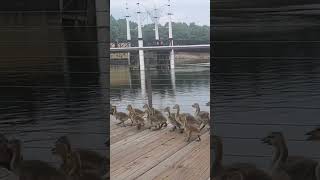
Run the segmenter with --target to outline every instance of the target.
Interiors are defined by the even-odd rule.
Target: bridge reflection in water
[[[203,106],[203,109],[209,110],[209,108],[204,106],[208,102],[210,95],[210,85],[209,83],[210,79],[209,74],[210,72],[209,63],[208,66],[187,65],[178,67],[173,70],[158,70],[154,69],[149,71],[131,70],[127,67],[120,68],[116,66],[111,67],[110,75],[111,79],[110,102],[118,106],[120,110],[125,110],[126,106],[130,103],[139,107],[148,102],[148,97],[152,99],[153,105],[158,108],[163,108],[168,105],[172,106],[176,103],[180,104],[186,111],[192,112],[191,104],[196,102]],[[149,82],[146,76],[149,72]],[[148,89],[149,86],[153,89]]]

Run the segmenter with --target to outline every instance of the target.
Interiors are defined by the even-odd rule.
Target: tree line
[[[210,27],[206,25],[200,26],[193,23],[188,24],[183,22],[173,22],[172,24],[173,32],[173,36],[175,44],[208,44],[210,41]],[[127,37],[126,32],[126,19],[115,19],[111,14],[110,19],[110,38],[111,42],[126,42]],[[147,24],[142,27],[143,35],[143,39],[145,44],[152,44],[155,40],[154,24]],[[168,40],[168,22],[164,25],[159,24],[159,31],[160,41],[167,42]],[[133,43],[137,42],[138,34],[138,27],[137,23],[130,21],[131,37]]]

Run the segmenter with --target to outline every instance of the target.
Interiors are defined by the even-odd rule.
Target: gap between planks
[[[144,180],[151,179],[156,180],[165,179],[172,180],[170,179],[179,180],[191,180],[195,179],[202,180],[207,180],[210,175],[210,144],[209,131],[201,136],[202,140],[200,143],[194,141],[189,144],[182,149],[173,154],[168,158],[150,169],[135,179],[140,180]]]
[[[126,146],[124,149],[118,150],[118,154],[113,152],[117,150],[111,146],[111,176],[118,177],[114,179],[133,179],[139,177],[139,176],[163,161],[184,147],[188,144],[183,141],[184,137],[182,134],[174,132],[169,132],[168,127],[153,134],[152,135],[152,131],[143,133],[143,136],[138,143],[132,143],[131,141],[135,142],[140,134],[136,134],[137,136],[132,138],[127,144],[123,144]],[[120,141],[117,143],[119,148],[123,142]],[[123,141],[127,142],[125,138]],[[127,138],[130,139],[131,137]]]

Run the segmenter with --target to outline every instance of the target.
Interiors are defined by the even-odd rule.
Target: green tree
[[[173,34],[174,40],[180,44],[191,44],[210,43],[210,27],[205,25],[204,26],[200,26],[193,23],[188,24],[183,22],[175,22],[172,24],[173,30]],[[110,34],[111,42],[119,41],[122,42],[126,42],[126,19],[115,19],[111,14],[110,21]],[[143,38],[145,44],[150,44],[155,41],[154,24],[146,24],[143,28]],[[166,42],[168,39],[168,22],[164,25],[159,25],[159,32],[160,40]],[[137,41],[138,32],[137,28],[138,24],[134,22],[130,22],[131,34],[132,43],[135,44]]]

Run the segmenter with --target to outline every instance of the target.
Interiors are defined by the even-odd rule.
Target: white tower
[[[155,37],[156,43],[158,46],[159,42],[159,17],[157,11],[158,9],[155,8],[154,11],[155,12],[154,15],[155,31]]]
[[[140,4],[139,2],[137,3],[138,9],[137,13],[138,23],[138,45],[139,47],[143,47],[142,29],[141,22],[141,17]],[[144,52],[143,50],[139,50],[139,58],[140,66],[140,70],[145,70],[144,56]]]
[[[128,46],[131,47],[131,38],[130,25],[129,16],[130,18],[128,9],[128,5],[126,2],[126,14],[125,18],[126,17],[127,33],[127,38]],[[128,52],[128,65],[132,64],[131,63],[130,58],[130,52]]]
[[[169,23],[168,21],[169,29],[169,38],[170,46],[173,46],[173,39],[172,26],[172,22],[171,15],[172,17],[171,8],[170,0],[168,0],[168,11]],[[170,56],[170,68],[173,69],[175,68],[175,62],[174,51],[175,50],[171,49]]]

